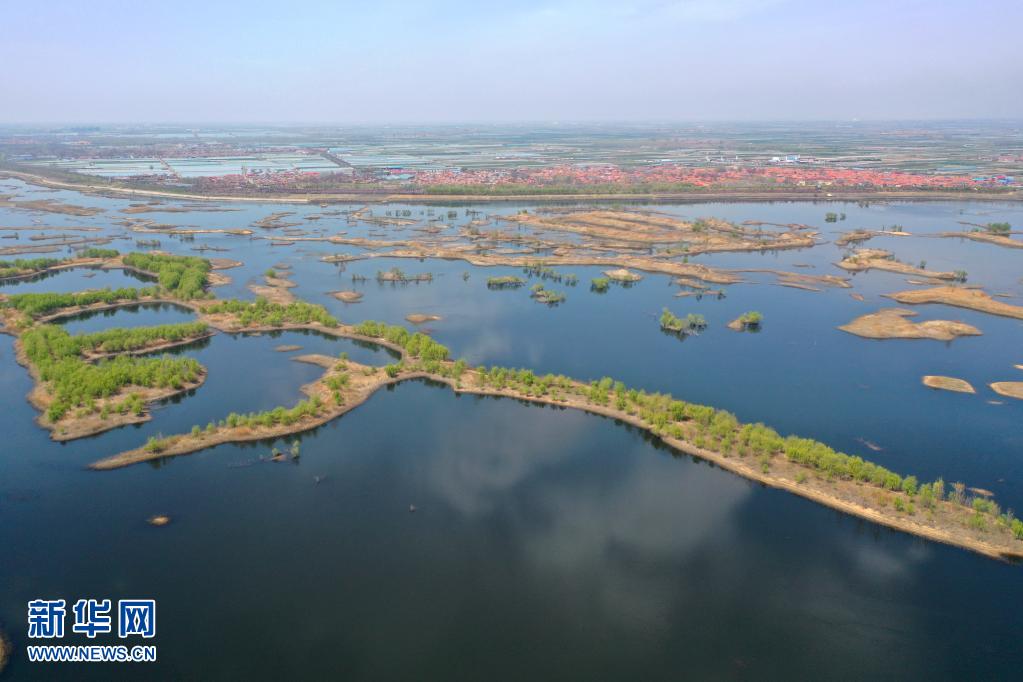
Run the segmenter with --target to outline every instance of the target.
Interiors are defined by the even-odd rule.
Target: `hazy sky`
[[[929,118],[974,117],[1023,118],[1023,62],[1020,45],[1023,0],[521,0],[497,3],[480,0],[330,2],[293,0],[231,2],[180,0],[169,2],[97,0],[0,0],[0,122],[439,122],[614,120]]]

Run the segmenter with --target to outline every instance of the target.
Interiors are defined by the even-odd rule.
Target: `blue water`
[[[151,422],[60,445],[49,440],[24,399],[32,381],[14,359],[10,337],[0,343],[0,385],[9,399],[0,420],[7,446],[0,453],[0,620],[17,647],[10,677],[91,679],[130,674],[148,679],[297,678],[395,679],[964,678],[1012,679],[1021,664],[1020,569],[873,526],[674,454],[634,430],[595,416],[501,400],[457,397],[446,388],[414,382],[382,392],[349,415],[304,435],[298,463],[260,462],[275,443],[224,446],[172,460],[101,473],[85,470],[87,462],[237,411],[293,404],[322,369],[290,359],[302,353],[348,354],[360,363],[390,363],[388,353],[320,335],[288,332],[277,335],[226,335],[181,350],[210,368],[207,382],[190,395],[157,407]],[[1023,378],[1022,322],[936,305],[914,307],[921,319],[962,319],[984,333],[952,342],[859,339],[835,328],[859,315],[896,304],[882,295],[911,288],[903,276],[872,271],[852,277],[853,288],[811,292],[777,286],[769,273],[748,273],[721,298],[677,298],[669,277],[649,274],[635,286],[594,294],[587,284],[600,268],[565,267],[581,280],[576,288],[547,281],[568,299],[553,309],[532,301],[527,290],[489,291],[486,277],[522,273],[518,268],[476,268],[459,261],[368,259],[338,267],[319,258],[362,249],[311,242],[283,248],[243,237],[207,235],[192,242],[161,238],[163,250],[191,254],[201,243],[231,249],[218,255],[244,261],[218,296],[251,296],[246,287],[275,263],[290,263],[297,296],[326,306],[348,323],[372,318],[398,324],[411,312],[442,315],[422,328],[474,363],[521,365],[582,378],[612,376],[631,385],[733,410],[740,418],[813,437],[898,471],[991,489],[1005,506],[1023,508],[1023,403],[995,396],[986,383]],[[866,244],[935,270],[967,269],[970,281],[1021,305],[1023,251],[925,236],[973,222],[1023,222],[1018,205],[976,203],[814,204],[809,202],[657,206],[678,216],[811,223],[830,241],[841,231],[900,224],[918,237],[880,237]],[[132,668],[40,666],[25,661],[25,602],[34,597],[157,597],[159,664]],[[809,274],[837,274],[841,250],[829,243],[808,250],[767,254],[721,254],[692,260],[721,267],[782,269]],[[160,222],[243,228],[275,211],[295,211],[288,221],[350,207],[258,205],[231,212],[162,214]],[[72,332],[193,320],[181,309],[144,307],[64,322]],[[126,201],[59,192],[46,197],[107,210],[88,218],[41,214],[47,224],[111,226]],[[658,331],[661,308],[704,314],[709,329],[683,341]],[[415,232],[326,216],[302,228],[409,239]],[[469,220],[462,205],[451,221],[447,207],[372,206],[374,214],[407,209],[418,219],[440,218],[455,229]],[[977,396],[932,391],[919,384],[923,374],[949,374],[974,383]],[[4,288],[4,292],[78,290],[80,271]],[[375,273],[392,267],[435,274],[430,284],[377,284]],[[759,334],[736,334],[724,324],[750,308],[765,314]],[[361,303],[344,304],[327,293],[352,287],[365,293]],[[24,224],[29,214],[0,211],[0,225]],[[144,522],[159,512],[174,519],[160,530]],[[823,222],[829,209],[848,214],[838,225]],[[524,206],[468,207],[507,214]],[[281,343],[303,346],[290,354],[273,350]]]

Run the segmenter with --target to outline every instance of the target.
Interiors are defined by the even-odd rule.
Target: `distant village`
[[[0,135],[0,165],[70,178],[85,176],[105,178],[119,185],[175,187],[208,192],[264,193],[306,191],[375,191],[442,192],[459,188],[480,193],[489,186],[504,191],[557,188],[602,191],[634,187],[639,191],[811,188],[957,190],[1003,190],[1022,186],[1015,169],[1023,168],[1023,153],[1014,147],[966,152],[961,145],[954,160],[937,166],[934,153],[924,153],[920,144],[899,143],[890,147],[871,147],[816,138],[813,142],[794,139],[796,148],[824,149],[826,154],[771,153],[768,146],[748,144],[743,152],[725,151],[740,144],[719,139],[679,138],[606,139],[581,135],[562,141],[488,139],[484,142],[455,135],[448,140],[390,139],[346,145],[318,143],[231,141],[225,132],[184,131],[166,138],[92,130]],[[778,149],[785,139],[773,143]]]

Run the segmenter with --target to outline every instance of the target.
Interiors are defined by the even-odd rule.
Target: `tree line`
[[[322,306],[299,301],[286,304],[274,303],[263,297],[257,297],[254,302],[235,299],[224,300],[203,308],[206,314],[218,314],[223,313],[236,315],[243,326],[270,326],[279,327],[286,323],[299,324],[310,324],[316,322],[328,327],[336,327],[340,323]]]

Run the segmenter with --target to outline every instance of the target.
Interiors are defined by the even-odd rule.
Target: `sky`
[[[973,118],[1023,119],[1023,62],[1018,41],[1023,12],[1022,0],[578,0],[302,1],[40,1],[0,0],[0,123],[222,122],[227,123],[434,123],[543,121],[870,120]]]

